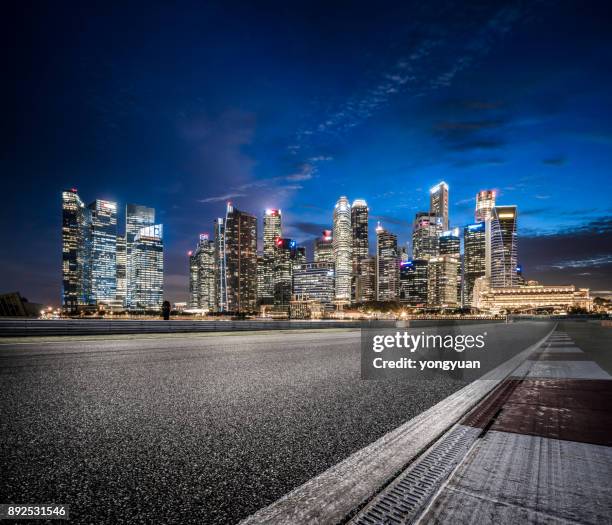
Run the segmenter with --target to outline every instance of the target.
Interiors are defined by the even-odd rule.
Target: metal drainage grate
[[[440,486],[465,455],[471,446],[479,436],[481,429],[464,426],[458,426],[420,458],[369,503],[350,523],[354,525],[396,525],[409,523],[416,518]]]

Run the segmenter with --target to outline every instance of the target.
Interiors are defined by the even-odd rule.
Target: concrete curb
[[[521,364],[528,356],[545,341],[556,328],[556,322],[550,331],[541,339],[481,378],[466,386],[424,412],[287,494],[275,502],[243,520],[240,524],[247,525],[266,524],[343,523],[351,513],[365,504],[383,487],[398,475],[406,466],[457,422]]]

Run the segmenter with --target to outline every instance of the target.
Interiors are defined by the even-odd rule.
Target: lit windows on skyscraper
[[[458,267],[459,263],[455,257],[446,255],[429,259],[428,265],[428,306],[435,307],[456,307],[460,305],[457,299],[457,283]]]
[[[459,228],[455,227],[456,228],[442,232],[439,237],[439,256],[449,256],[454,257],[457,261],[457,303],[461,304],[461,261]]]
[[[226,209],[225,227],[225,281],[227,300],[227,311],[238,313],[247,313],[256,311],[257,293],[257,220],[255,216],[237,209],[229,202]]]
[[[336,287],[335,297],[338,304],[349,303],[351,298],[352,248],[351,209],[348,200],[345,196],[341,196],[335,205],[333,217],[333,250],[335,267]]]
[[[439,217],[441,220],[442,230],[448,230],[449,226],[449,186],[443,181],[430,189],[430,214]]]
[[[496,194],[494,190],[482,190],[478,192],[476,197],[475,220],[477,222],[483,222],[491,218],[493,208],[495,207],[495,200]]]
[[[126,302],[128,307],[132,307],[132,293],[135,289],[137,285],[134,272],[134,246],[135,238],[142,229],[155,224],[155,209],[150,207],[136,204],[127,204],[126,208]]]
[[[95,305],[114,302],[116,298],[117,277],[116,258],[117,228],[117,205],[113,202],[98,199],[88,206],[91,216],[90,234],[91,250],[91,299]]]
[[[275,242],[277,238],[282,237],[282,215],[280,209],[266,209],[264,214],[263,223],[263,248],[262,267],[258,269],[260,277],[258,285],[258,298],[262,304],[269,304],[273,303],[274,293],[273,274],[274,266]]]
[[[325,262],[334,263],[333,244],[332,230],[323,230],[322,235],[315,240],[314,251],[314,262]]]
[[[426,306],[428,298],[427,292],[428,288],[428,260],[408,260],[400,263],[400,291],[399,298],[402,303],[414,306]]]
[[[387,231],[379,224],[376,229],[377,241],[377,270],[376,281],[377,285],[376,292],[376,301],[394,301],[398,299],[399,291],[399,258],[396,235]]]
[[[490,225],[490,243],[491,287],[503,287],[516,286],[518,279],[516,269],[518,264],[517,251],[517,207],[513,205],[511,206],[496,206],[493,210]]]
[[[214,222],[214,238],[215,260],[215,276],[216,280],[215,301],[215,310],[219,312],[223,312],[227,311],[226,259],[225,232],[225,218],[217,218]]]
[[[413,225],[413,233],[412,237],[413,243],[413,259],[427,259],[438,256],[439,245],[438,236],[444,231],[442,227],[442,219],[436,215],[424,212],[420,212],[415,215],[415,219]]]
[[[127,262],[126,241],[126,237],[123,235],[118,235],[116,242],[117,262],[116,266],[117,270],[117,284],[116,299],[122,306],[126,306],[127,280]]]
[[[353,203],[351,207],[352,247],[352,297],[354,302],[359,303],[373,299],[368,293],[371,289],[370,281],[371,277],[368,272],[367,260],[369,256],[368,221],[368,207],[366,201],[362,199],[356,199]]]
[[[190,256],[190,307],[211,311],[215,310],[216,290],[215,253],[215,246],[214,241],[210,239],[208,234],[200,234],[198,244],[194,252],[189,252]]]
[[[473,306],[473,293],[476,279],[486,276],[486,237],[485,232],[486,226],[484,222],[468,225],[464,229],[464,260],[463,283],[463,306]]]
[[[159,224],[142,228],[134,238],[132,248],[132,269],[133,275],[132,284],[132,301],[131,308],[137,310],[160,310],[163,302],[163,286],[164,280],[163,271],[164,267],[163,254],[163,226]]]
[[[300,300],[313,300],[319,302],[327,310],[333,309],[333,304],[335,291],[334,282],[334,267],[333,263],[327,262],[317,262],[313,263],[307,263],[294,266],[293,281],[293,295]]]
[[[279,237],[275,241],[275,247],[273,277],[274,301],[274,306],[289,306],[291,300],[292,290],[293,269],[297,262],[297,245],[296,241]]]

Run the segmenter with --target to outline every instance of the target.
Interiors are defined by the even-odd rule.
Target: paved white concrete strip
[[[590,361],[529,361],[517,368],[512,377],[537,378],[566,379],[612,379],[610,375],[594,362]]]
[[[542,353],[583,353],[583,352],[579,347],[575,346],[569,346],[565,347],[543,347],[542,349]]]
[[[608,523],[612,512],[612,448],[603,446],[510,433],[490,431],[473,449],[465,461],[461,464],[420,521],[422,523],[545,523],[566,521],[584,523]]]

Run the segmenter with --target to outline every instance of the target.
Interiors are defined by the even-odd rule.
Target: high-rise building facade
[[[135,253],[134,249],[136,237],[143,228],[149,227],[155,225],[155,209],[150,207],[136,204],[126,204],[126,225],[125,229],[126,245],[126,303],[129,308],[136,305],[131,295],[137,287],[142,288],[135,280]]]
[[[369,275],[367,261],[369,257],[368,216],[369,211],[366,201],[362,199],[356,199],[353,203],[351,207],[352,247],[352,289],[351,294],[353,302],[360,303],[374,299],[369,293],[372,289],[371,282],[371,276]]]
[[[131,295],[131,308],[135,310],[160,310],[163,302],[163,288],[164,280],[163,271],[164,267],[163,254],[163,228],[161,224],[157,224],[140,229],[134,238],[132,248],[132,274],[133,278],[130,284],[132,288]]]
[[[189,252],[190,256],[189,260],[190,264],[190,307],[211,311],[215,311],[216,291],[216,286],[217,282],[215,268],[215,243],[210,238],[207,232],[199,235],[199,242],[194,252]]]
[[[80,306],[87,304],[89,300],[87,268],[88,261],[87,236],[89,232],[89,210],[85,207],[75,188],[62,192],[62,309],[68,313],[76,313]]]
[[[300,300],[313,300],[318,302],[327,310],[333,309],[333,304],[335,291],[334,280],[334,267],[333,263],[327,262],[314,262],[295,265],[293,273],[293,296]]]
[[[117,237],[117,205],[113,202],[97,199],[88,206],[91,217],[90,228],[90,243],[91,301],[95,304],[107,304],[115,302],[117,285],[116,249]]]
[[[127,298],[127,248],[125,235],[118,235],[116,241],[116,258],[117,280],[116,299],[118,303],[125,307]]]
[[[277,239],[282,237],[282,215],[280,209],[267,209],[264,214],[263,223],[263,253],[261,270],[258,268],[259,273],[258,284],[258,298],[261,303],[266,304],[272,304],[274,297],[274,285],[273,281],[274,263],[274,258],[276,247],[275,243]]]
[[[491,218],[492,212],[495,206],[495,202],[496,194],[494,190],[482,190],[478,192],[476,197],[475,220],[477,222],[483,222]]]
[[[399,262],[397,242],[397,235],[387,231],[379,224],[376,229],[377,243],[377,252],[376,301],[394,301],[398,299],[399,289]]]
[[[480,222],[465,226],[464,231],[464,256],[462,304],[467,307],[473,306],[473,296],[474,286],[477,278],[486,276],[486,240],[485,231],[486,227],[485,222]]]
[[[400,263],[400,290],[399,298],[402,303],[414,306],[426,306],[428,299],[428,260],[406,260]]]
[[[335,299],[340,304],[349,303],[351,298],[352,250],[351,208],[348,200],[345,196],[341,196],[336,203],[333,216],[333,250],[335,269]]]
[[[439,217],[441,220],[442,230],[448,230],[449,226],[449,186],[443,181],[430,189],[430,214]]]
[[[454,257],[457,261],[457,303],[461,305],[461,273],[462,275],[461,266],[460,233],[459,229],[456,227],[442,232],[439,237],[439,256],[449,256]]]
[[[227,308],[229,312],[242,313],[247,313],[256,311],[257,293],[257,220],[255,216],[237,209],[229,202],[226,209],[225,227],[225,279],[227,299]]]
[[[215,264],[215,278],[216,282],[215,291],[215,299],[214,310],[220,312],[225,312],[228,310],[226,273],[226,253],[225,230],[225,218],[217,218],[214,222],[214,242]]]
[[[297,257],[297,244],[295,240],[278,237],[275,241],[274,268],[273,272],[274,302],[275,306],[289,306],[292,294],[293,270]]]
[[[324,230],[321,236],[315,240],[314,249],[314,262],[327,263],[334,263],[333,241],[332,230]]]
[[[490,223],[490,283],[492,287],[511,287],[517,285],[517,274],[516,270],[518,262],[517,253],[517,207],[513,205],[511,206],[494,206]]]
[[[429,259],[428,267],[428,306],[433,307],[456,307],[460,304],[457,299],[457,283],[458,267],[459,263],[456,258],[452,256],[445,255]]]
[[[443,230],[442,225],[442,220],[439,216],[424,212],[420,212],[415,215],[413,226],[412,244],[413,248],[413,259],[429,259],[438,255],[439,245],[438,239]]]

